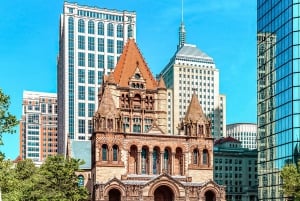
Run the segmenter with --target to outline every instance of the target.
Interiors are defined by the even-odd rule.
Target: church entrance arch
[[[216,198],[215,193],[209,190],[210,191],[205,192],[205,201],[216,201]]]
[[[163,185],[164,186],[159,186],[154,192],[154,201],[174,201],[174,194],[172,190],[167,186]]]
[[[121,192],[119,190],[115,189],[111,189],[109,192],[109,201],[121,201]]]

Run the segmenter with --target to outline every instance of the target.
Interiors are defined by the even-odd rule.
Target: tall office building
[[[162,76],[168,89],[168,133],[178,133],[178,126],[185,115],[186,110],[193,93],[196,93],[203,109],[205,113],[212,121],[212,132],[214,137],[218,138],[224,135],[226,131],[226,96],[219,94],[219,71],[216,67],[214,60],[205,53],[198,49],[196,45],[186,44],[185,41],[185,30],[183,22],[182,22],[179,29],[179,42],[177,50],[175,54],[165,68],[161,71],[160,76]]]
[[[226,127],[226,135],[227,137],[230,136],[240,141],[241,143],[242,148],[255,149],[257,148],[257,125],[253,123],[235,123],[233,124],[228,124]]]
[[[24,91],[23,94],[22,114],[22,118],[20,122],[20,155],[21,159],[32,159],[35,163],[42,162],[48,156],[57,154],[57,95],[54,93],[37,92],[29,91]]]
[[[295,163],[299,157],[297,149],[300,139],[300,39],[300,25],[299,21],[300,13],[300,1],[292,0],[281,1],[277,0],[258,0],[257,3],[257,70],[257,106],[258,114],[257,118],[258,122],[258,154],[259,200],[284,200],[284,196],[281,190],[282,181],[280,178],[280,171],[287,163]]]
[[[81,6],[75,3],[64,2],[63,13],[60,19],[60,37],[59,48],[58,71],[58,115],[59,121],[58,125],[59,145],[59,153],[65,153],[67,139],[86,140],[90,138],[92,131],[92,117],[97,107],[97,101],[98,89],[102,82],[103,73],[109,74],[114,68],[123,49],[124,44],[128,38],[135,38],[136,34],[136,16],[135,12],[121,11],[105,9],[95,7]]]

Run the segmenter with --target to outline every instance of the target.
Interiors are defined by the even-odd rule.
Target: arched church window
[[[169,163],[170,153],[168,149],[166,148],[164,152],[164,167],[165,171],[170,172],[168,171],[169,169]]]
[[[198,149],[194,149],[193,152],[193,164],[197,165],[198,163],[199,156],[199,152]]]
[[[105,144],[103,144],[102,147],[102,161],[107,161],[108,159],[108,146]]]
[[[153,155],[152,153],[153,157],[152,155],[153,159],[153,174],[158,174],[159,172],[158,167],[159,169],[159,150],[157,147],[153,149]]]
[[[84,187],[84,176],[83,175],[79,175],[78,178],[78,186],[82,187],[83,185]]]
[[[118,161],[118,147],[119,146],[115,145],[113,147],[113,161]]]
[[[203,164],[206,165],[208,164],[208,153],[207,149],[204,149],[203,152]]]
[[[113,119],[109,119],[107,120],[108,122],[108,127],[109,129],[113,129]]]
[[[147,158],[148,152],[146,148],[144,146],[142,149],[141,156],[141,160],[142,158],[141,163],[141,172],[142,174],[146,174],[147,172],[147,162],[148,164]]]

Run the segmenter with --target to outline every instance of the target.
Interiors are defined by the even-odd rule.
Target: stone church
[[[117,64],[114,71],[105,77],[98,97],[99,105],[93,119],[94,127],[94,132],[91,139],[92,152],[91,167],[91,193],[93,201],[131,201],[135,200],[152,201],[225,201],[225,187],[219,185],[213,181],[213,138],[211,134],[211,122],[204,114],[195,93],[192,97],[185,116],[178,127],[178,133],[167,133],[167,91],[163,79],[156,80],[150,70],[134,40],[129,39]]]

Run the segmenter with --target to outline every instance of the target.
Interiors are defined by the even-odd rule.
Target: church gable
[[[129,79],[129,87],[132,89],[140,89],[144,90],[146,87],[146,80],[142,74],[140,68],[139,69],[139,64],[137,61],[136,65],[137,65],[135,70],[134,72]]]
[[[144,88],[153,90],[157,88],[157,84],[155,79],[152,74],[136,44],[134,40],[133,39],[129,39],[126,45],[123,50],[123,52],[119,60],[113,73],[114,77],[114,79],[119,86],[120,87],[129,87],[129,80],[130,80],[132,76],[136,75],[135,73],[138,66],[139,71],[139,73],[144,79],[146,83],[146,87]]]

